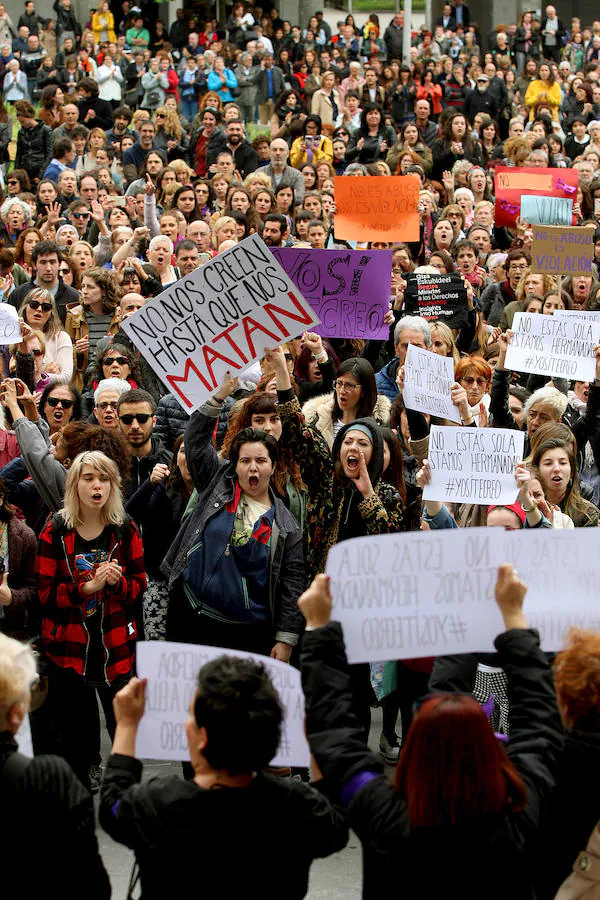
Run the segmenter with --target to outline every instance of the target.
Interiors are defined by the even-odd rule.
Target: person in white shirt
[[[120,67],[116,65],[113,58],[106,53],[102,64],[98,69],[95,77],[99,87],[99,98],[106,101],[115,101],[120,103],[122,98],[122,86],[124,79],[122,71]]]

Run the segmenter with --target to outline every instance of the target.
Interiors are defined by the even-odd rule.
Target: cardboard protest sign
[[[17,308],[6,302],[0,302],[0,345],[8,345],[19,342],[21,338],[21,333]]]
[[[513,335],[508,348],[505,364],[506,368],[518,372],[541,374],[551,377],[561,377],[573,380],[593,381],[595,377],[596,360],[594,354],[594,346],[600,342],[600,323],[582,320],[575,317],[564,318],[544,315],[524,313],[515,313],[512,327]]]
[[[532,272],[541,274],[548,273],[557,275],[580,274],[591,275],[594,256],[594,227],[557,227],[534,225],[533,230],[532,255]]]
[[[531,224],[541,224],[563,226],[572,226],[572,214],[573,200],[569,198],[531,195],[523,195],[521,201],[520,218]]]
[[[320,321],[259,236],[254,234],[193,272],[148,301],[133,315],[123,322],[122,327],[163,382],[167,385],[186,412],[191,413],[216,390],[228,369],[234,377],[264,355],[265,348],[274,347],[314,327]]]
[[[384,317],[389,308],[391,281],[392,253],[386,250],[364,251],[283,248],[272,250],[274,256],[303,296],[310,304],[321,323],[314,331],[326,337],[386,340],[389,335],[389,326],[385,324]]]
[[[527,586],[526,610],[529,626],[539,630],[544,651],[560,650],[569,627],[600,629],[600,609],[596,590],[600,579],[600,529],[534,529],[470,528],[369,536],[342,541],[329,551],[326,568],[333,598],[332,620],[341,621],[349,663],[415,658],[458,653],[492,652],[494,638],[505,629],[494,596],[498,565],[512,563]]]
[[[456,407],[449,398],[454,378],[454,367],[452,358],[444,357],[409,343],[404,368],[404,380],[403,397],[406,408],[458,422],[460,418]]]
[[[467,289],[459,273],[443,274],[438,275],[417,273],[405,275],[407,286],[405,290],[405,308],[408,315],[419,315],[428,320],[440,320],[450,328],[459,329],[466,326],[468,322],[468,310]]]
[[[495,227],[514,226],[517,218],[520,214],[522,195],[549,196],[576,199],[578,183],[578,172],[574,169],[563,169],[524,167],[496,167],[495,172]]]
[[[419,176],[411,175],[385,177],[387,176],[361,177],[338,176],[334,179],[336,208],[335,223],[335,238],[343,240],[396,242],[419,241],[419,221],[418,202],[421,185]]]
[[[137,667],[139,677],[148,679],[146,694],[146,709],[137,734],[136,753],[138,758],[169,760],[190,760],[185,728],[191,702],[196,692],[198,672],[205,663],[223,655],[254,659],[264,665],[278,693],[284,708],[284,719],[280,745],[272,764],[279,766],[309,766],[310,754],[304,730],[304,699],[299,671],[283,662],[256,654],[207,646],[161,641],[148,641],[137,644]]]
[[[431,483],[424,488],[423,498],[444,502],[483,505],[510,505],[516,501],[518,494],[514,473],[516,464],[523,459],[525,433],[511,429],[454,427],[431,425],[428,458],[431,470]]]

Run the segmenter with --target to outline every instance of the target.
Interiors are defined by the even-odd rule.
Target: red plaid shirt
[[[55,664],[63,668],[73,668],[80,676],[84,674],[90,634],[85,625],[86,598],[81,595],[81,588],[90,576],[77,571],[75,565],[76,530],[62,526],[53,538],[52,519],[40,534],[36,564],[39,598],[42,609],[42,647]],[[146,587],[142,542],[136,527],[132,521],[129,547],[124,546],[117,529],[113,529],[110,546],[118,545],[110,557],[121,565],[124,574],[114,587],[107,587],[102,593],[102,637],[105,653],[105,671],[108,682],[112,683],[118,676],[128,674],[134,667],[137,632],[135,620],[135,606]]]

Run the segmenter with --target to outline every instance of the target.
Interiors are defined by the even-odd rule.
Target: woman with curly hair
[[[97,344],[107,334],[115,334],[119,328],[119,318],[117,312],[119,298],[118,285],[114,273],[106,269],[95,267],[85,272],[82,279],[80,304],[75,303],[67,305],[66,330],[72,340],[74,349],[74,373],[72,382],[79,391],[83,388],[85,374],[90,361],[94,359]]]
[[[481,148],[478,142],[472,139],[470,126],[464,114],[458,111],[454,111],[441,123],[441,136],[432,146],[433,164],[432,177],[437,180],[441,180],[444,171],[450,171],[457,161],[465,159],[475,164],[482,165],[483,161]]]

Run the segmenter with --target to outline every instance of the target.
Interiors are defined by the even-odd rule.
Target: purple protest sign
[[[388,250],[356,251],[338,249],[319,249],[271,248],[279,263],[320,318],[322,324],[313,330],[325,337],[386,340],[389,335],[389,327],[384,322],[384,315],[389,310],[392,254]]]

